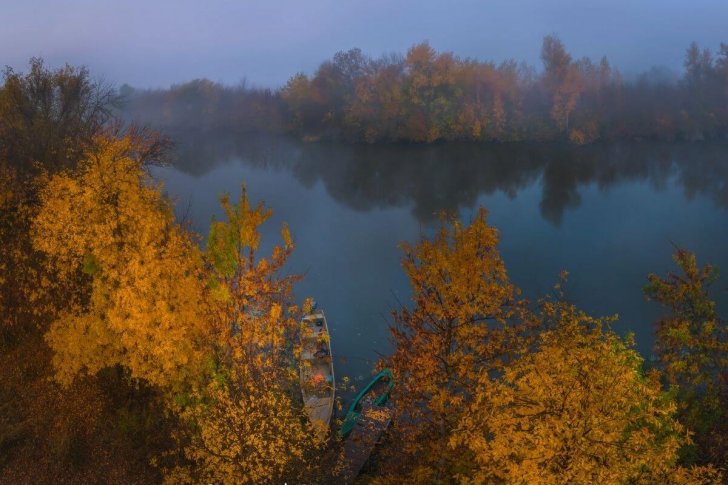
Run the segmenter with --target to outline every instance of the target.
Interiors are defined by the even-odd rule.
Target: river
[[[263,253],[279,240],[280,223],[288,222],[296,245],[287,270],[306,274],[296,291],[298,299],[312,295],[328,315],[337,376],[347,375],[355,382],[366,379],[375,360],[392,349],[387,336],[391,310],[409,301],[410,289],[400,265],[399,243],[430,233],[438,210],[456,211],[466,222],[481,204],[489,210],[489,223],[497,227],[501,236],[500,250],[512,280],[532,302],[550,291],[562,269],[570,273],[565,295],[591,315],[620,315],[614,327],[619,333],[634,332],[641,352],[649,359],[653,342],[653,325],[662,310],[643,298],[642,290],[649,272],[664,273],[672,269],[673,243],[696,252],[700,261],[728,268],[728,144],[669,144],[637,143],[580,147],[552,144],[494,145],[448,144],[425,146],[357,146],[325,143],[303,144],[286,138],[212,133],[178,136],[173,165],[153,170],[176,203],[178,216],[188,218],[195,230],[205,235],[212,216],[223,216],[217,198],[226,191],[236,198],[243,183],[247,186],[252,202],[264,200],[274,213],[263,229]],[[724,308],[726,282],[720,279],[714,290],[720,308]]]

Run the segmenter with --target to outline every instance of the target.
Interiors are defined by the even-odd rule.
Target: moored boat
[[[302,346],[300,362],[300,380],[304,406],[306,412],[311,422],[317,430],[328,431],[333,411],[335,392],[335,383],[330,338],[326,318],[322,310],[316,310],[303,317],[301,324],[301,342]]]
[[[393,403],[389,399],[389,395],[394,383],[392,372],[388,369],[384,369],[374,377],[370,383],[356,396],[351,405],[338,435],[343,439],[343,448],[338,462],[334,469],[333,483],[353,484],[368,460],[371,454],[379,442],[381,437],[390,424],[394,411]]]
[[[390,392],[394,385],[394,378],[391,370],[387,368],[379,372],[357,395],[352,402],[340,429],[338,434],[342,438],[346,438],[355,427],[362,413],[365,409],[372,408],[376,409],[384,406],[388,401]]]

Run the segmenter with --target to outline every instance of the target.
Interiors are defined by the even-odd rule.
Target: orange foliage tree
[[[432,240],[424,239],[414,246],[403,244],[404,255],[402,263],[413,290],[413,308],[395,312],[392,333],[396,349],[390,363],[398,380],[394,397],[397,410],[394,421],[391,475],[420,480],[450,480],[462,464],[463,454],[446,446],[477,386],[479,373],[500,371],[511,354],[522,346],[524,324],[513,324],[512,320],[526,321],[522,304],[517,299],[518,291],[508,279],[504,264],[497,250],[498,232],[486,223],[486,210],[481,208],[472,222],[465,227],[458,219],[444,217]]]

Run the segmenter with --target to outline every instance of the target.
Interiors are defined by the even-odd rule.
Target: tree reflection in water
[[[708,197],[720,208],[728,210],[728,143],[669,144],[645,142],[593,145],[583,147],[561,144],[512,144],[352,145],[333,143],[301,143],[285,137],[241,135],[217,132],[187,132],[172,134],[177,143],[175,168],[194,176],[201,176],[220,164],[237,159],[248,165],[271,170],[290,170],[301,184],[310,187],[320,180],[330,195],[338,202],[359,211],[381,208],[411,206],[414,216],[421,222],[430,222],[439,210],[453,211],[474,207],[479,197],[500,192],[513,199],[524,189],[537,183],[542,187],[540,210],[542,217],[555,225],[559,225],[566,210],[579,207],[581,203],[580,191],[592,184],[602,191],[626,182],[648,183],[655,190],[662,190],[672,177],[688,199],[701,195]]]

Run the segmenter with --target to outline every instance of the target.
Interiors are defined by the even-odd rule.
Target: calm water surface
[[[264,250],[280,240],[279,227],[284,220],[289,223],[296,245],[288,270],[306,274],[296,293],[299,299],[312,295],[328,314],[337,374],[360,380],[368,377],[374,360],[391,350],[388,335],[389,312],[401,301],[407,303],[410,294],[408,284],[399,264],[401,241],[416,241],[421,233],[431,231],[435,213],[442,209],[457,211],[466,222],[482,204],[490,211],[489,221],[501,231],[500,249],[512,279],[532,301],[550,290],[562,269],[570,272],[567,296],[592,315],[620,315],[616,330],[635,332],[640,350],[649,357],[653,340],[652,326],[661,309],[645,301],[641,289],[649,272],[664,273],[672,268],[673,243],[697,252],[700,261],[728,268],[728,145],[669,145],[637,144],[596,146],[581,148],[552,145],[489,146],[455,145],[377,147],[298,143],[281,138],[212,135],[179,136],[174,167],[154,169],[177,204],[178,214],[188,216],[196,230],[205,234],[212,216],[222,217],[217,198],[225,191],[237,196],[242,183],[247,185],[252,201],[263,200],[275,213],[263,230]],[[715,295],[723,309],[728,282],[719,280]]]

